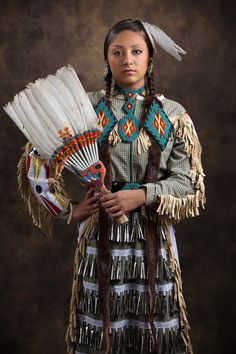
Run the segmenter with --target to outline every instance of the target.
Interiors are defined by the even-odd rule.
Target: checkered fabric
[[[184,143],[183,139],[175,137],[175,132],[172,131],[165,149],[161,154],[160,166],[157,183],[149,183],[145,184],[147,191],[147,197],[146,204],[149,205],[153,203],[159,195],[171,195],[175,197],[182,198],[189,194],[195,194],[194,188],[189,177],[190,166],[190,162],[184,150]],[[141,182],[144,177],[148,158],[148,151],[142,151],[140,155],[137,154],[137,146],[138,144],[137,139],[129,143],[122,141],[111,148],[112,168],[112,180],[120,182]],[[163,105],[163,110],[169,118],[177,115],[182,116],[186,111],[180,104],[161,95],[159,98]],[[125,101],[125,96],[121,94],[116,94],[112,99],[112,111],[119,122],[124,115],[123,108]],[[139,120],[144,112],[144,97],[137,95],[136,100],[135,110],[134,114]],[[97,92],[89,92],[88,95],[94,107],[101,98],[105,96],[104,90]]]

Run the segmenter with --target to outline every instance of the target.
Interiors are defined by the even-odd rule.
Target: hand
[[[78,203],[73,212],[73,219],[77,219],[79,220],[83,218],[87,217],[91,215],[99,210],[99,202],[98,204],[99,195],[96,196],[95,194],[95,190],[91,188],[86,193],[83,200],[79,203]]]
[[[142,189],[134,190],[122,190],[115,193],[104,195],[100,197],[100,201],[101,205],[111,217],[113,217],[117,218],[122,216],[131,211],[144,204],[146,200],[146,193],[144,188],[140,188]]]

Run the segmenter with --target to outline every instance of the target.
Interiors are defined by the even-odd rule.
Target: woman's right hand
[[[80,220],[87,217],[91,215],[99,210],[99,204],[98,199],[99,201],[99,195],[95,195],[95,190],[93,189],[89,189],[86,193],[82,201],[76,205],[76,206],[73,212],[73,219],[77,219]]]

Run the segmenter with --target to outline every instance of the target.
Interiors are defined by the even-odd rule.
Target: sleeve
[[[188,115],[185,111],[182,115],[174,116],[170,118],[174,126],[174,136],[166,166],[166,177],[156,183],[148,183],[141,186],[146,188],[147,193],[146,205],[154,208],[159,220],[165,223],[174,223],[188,217],[193,217],[199,215],[199,208],[201,205],[204,209],[205,199],[204,174],[201,162],[201,148],[193,123]]]
[[[37,154],[37,152],[30,143],[27,143],[24,149],[24,153],[22,155],[18,164],[18,182],[20,193],[27,205],[34,224],[43,230],[43,232],[50,236],[52,233],[52,221],[53,217],[67,219],[68,223],[71,219],[74,203],[66,193],[64,189],[64,183],[61,175],[57,172],[57,168],[52,166],[46,161],[41,159]]]

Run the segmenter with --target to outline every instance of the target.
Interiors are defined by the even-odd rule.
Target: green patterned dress
[[[174,231],[172,224],[199,214],[199,207],[205,203],[204,176],[201,164],[201,148],[192,122],[185,109],[179,104],[159,94],[158,98],[162,103],[164,111],[174,126],[166,146],[161,156],[157,182],[142,185],[146,187],[146,203],[140,210],[128,213],[129,222],[122,226],[113,220],[110,236],[110,243],[112,254],[112,265],[110,279],[110,310],[111,318],[109,330],[111,343],[110,354],[141,353],[146,354],[151,353],[152,339],[147,312],[147,272],[145,258],[146,226],[150,217],[156,221],[156,236],[158,240],[158,254],[157,275],[155,287],[156,295],[154,323],[157,335],[158,354],[175,354],[192,353],[191,343],[188,332],[189,328],[183,295],[180,269]],[[103,352],[102,320],[98,304],[97,251],[97,244],[99,236],[98,227],[98,212],[79,223],[79,235],[75,254],[74,271],[70,309],[70,317],[67,335],[68,354],[98,354]],[[41,159],[28,143],[18,165],[18,178],[20,191],[27,204],[34,223],[49,234],[52,216],[71,219],[73,211],[73,203],[66,193],[59,173],[45,161]],[[144,127],[132,142],[122,142],[116,125],[109,135],[109,141],[111,145],[111,174],[114,185],[125,182],[142,183],[148,159],[148,150],[151,143]],[[124,115],[122,108],[126,100],[121,92],[113,91],[112,98],[112,111],[119,122]],[[135,97],[135,115],[139,120],[145,113],[145,96],[137,93]],[[88,94],[94,108],[104,95],[104,90]],[[151,217],[146,209],[151,207],[152,211]]]
[[[200,147],[191,121],[184,108],[179,104],[162,96],[157,97],[162,102],[164,111],[175,126],[165,149],[161,155],[160,168],[157,183],[149,183],[145,184],[147,195],[146,205],[153,205],[158,197],[161,205],[154,210],[159,221],[156,228],[156,233],[159,245],[156,285],[156,302],[154,323],[157,330],[158,354],[175,354],[192,353],[191,345],[188,333],[189,328],[186,316],[186,310],[183,297],[175,235],[172,223],[177,222],[185,217],[197,215],[199,203],[204,203],[204,187],[202,181],[203,174],[200,162]],[[146,237],[145,232],[145,225],[148,221],[143,206],[142,211],[130,212],[128,216],[129,222],[122,226],[113,220],[110,238],[112,254],[112,266],[110,280],[110,311],[111,315],[110,330],[111,348],[110,353],[114,354],[123,353],[151,353],[152,342],[147,313],[147,293],[146,289],[147,279],[144,250]],[[89,224],[87,221],[80,223],[78,244],[83,246],[84,255],[76,261],[75,273],[78,289],[78,303],[73,311],[73,297],[72,295],[71,316],[75,312],[76,323],[73,337],[68,335],[74,344],[75,351],[71,350],[77,354],[93,354],[102,352],[102,321],[98,306],[97,251],[97,242],[99,235],[96,220]],[[142,182],[147,164],[150,142],[146,133],[143,129],[137,139],[129,143],[121,141],[116,126],[110,135],[112,167],[112,181],[121,182]],[[122,110],[125,100],[123,95],[118,92],[112,96],[112,110],[118,121],[125,115]],[[144,96],[136,95],[135,115],[139,118],[144,114]],[[88,94],[94,107],[105,93],[103,91]],[[194,166],[197,157],[198,166]],[[71,321],[69,332],[73,326]]]

